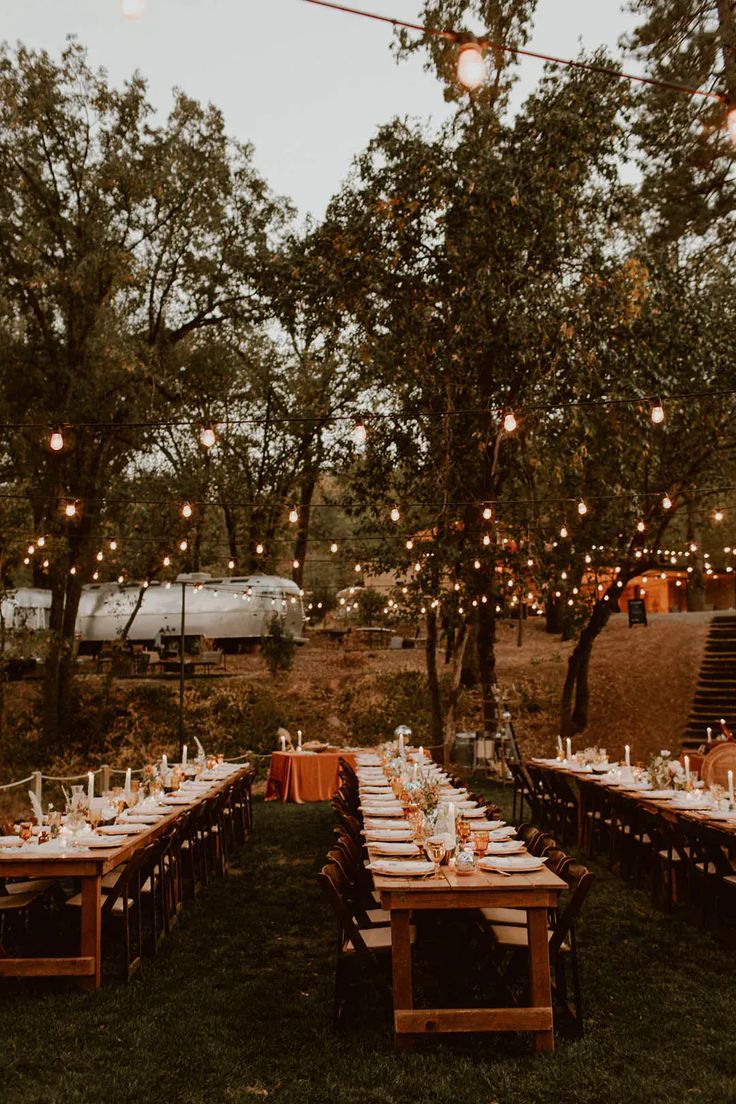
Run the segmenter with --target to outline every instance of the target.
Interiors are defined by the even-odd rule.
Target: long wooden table
[[[548,938],[548,910],[556,906],[566,883],[546,868],[528,873],[507,875],[478,869],[469,874],[457,874],[453,865],[447,864],[428,877],[398,877],[372,872],[374,886],[391,918],[394,1032],[397,1045],[406,1045],[413,1036],[462,1032],[526,1031],[533,1033],[536,1051],[554,1050],[552,998]],[[530,1006],[510,1008],[415,1008],[413,994],[410,922],[412,912],[431,910],[481,909],[495,907],[519,908],[527,912]],[[383,857],[368,840],[366,846],[371,862],[380,862]],[[368,788],[372,783],[361,780],[359,767],[359,786],[366,804],[370,803]],[[372,798],[374,806],[381,799]],[[362,767],[372,766],[364,760]]]
[[[532,873],[507,876],[479,870],[469,875],[459,875],[450,866],[442,866],[438,876],[425,879],[392,877],[374,874],[373,879],[383,907],[391,913],[394,1029],[397,1045],[405,1043],[410,1036],[456,1032],[532,1032],[536,1051],[552,1051],[554,1047],[552,1000],[548,943],[548,910],[556,905],[560,894],[566,887],[561,879],[546,869]],[[431,910],[480,909],[486,907],[504,907],[526,909],[529,956],[530,1006],[517,1008],[415,1009],[413,997],[410,921],[412,911]],[[369,854],[377,860],[381,857],[368,846]]]
[[[219,793],[237,779],[248,773],[250,768],[244,767],[220,780],[214,781],[210,789],[194,798],[190,804],[171,806],[171,812],[155,824],[118,845],[111,836],[111,847],[103,849],[72,850],[44,857],[42,848],[38,848],[38,855],[27,849],[0,848],[0,878],[21,877],[64,879],[77,877],[81,883],[80,953],[66,957],[0,957],[0,977],[23,976],[77,976],[83,989],[97,990],[101,983],[101,944],[102,932],[101,909],[102,881],[104,876],[129,859],[138,850],[160,837],[178,818]]]

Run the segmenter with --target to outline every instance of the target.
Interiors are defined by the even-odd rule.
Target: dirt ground
[[[614,617],[594,646],[590,675],[591,695],[589,728],[572,742],[575,749],[597,744],[618,758],[628,742],[636,759],[645,760],[652,751],[678,747],[687,719],[712,614],[670,614],[650,617],[648,626],[629,629],[626,617]],[[525,624],[522,646],[517,645],[516,624],[501,624],[498,631],[497,664],[499,683],[508,694],[516,732],[526,752],[545,752],[555,747],[559,701],[571,645],[545,633],[542,619]],[[347,680],[363,679],[373,674],[424,670],[424,654],[421,648],[399,651],[359,647],[345,651],[333,644],[311,642],[298,651],[293,670],[284,687],[284,693],[295,693],[302,699],[336,692]],[[228,657],[228,672],[247,674],[254,682],[269,678],[258,655]],[[478,728],[477,695],[469,694],[466,712],[460,719],[460,728]]]

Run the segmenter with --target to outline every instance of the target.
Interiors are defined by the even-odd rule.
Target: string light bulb
[[[43,536],[39,536],[36,542],[37,546],[40,548],[45,546],[45,539]]]
[[[215,431],[211,425],[206,425],[201,429],[200,436],[200,442],[205,449],[210,449],[216,444],[217,440]]]
[[[483,510],[483,515],[482,515],[485,520],[490,520],[492,517],[492,510],[490,506],[486,505]]]
[[[398,522],[400,519],[400,512],[399,507],[395,506],[391,509],[390,514],[391,520],[394,522]]]
[[[109,547],[111,551],[116,551],[118,546],[117,541],[115,540],[111,540],[109,544]]]
[[[64,439],[61,430],[54,430],[51,434],[49,440],[49,447],[52,451],[59,452],[64,448]]]
[[[145,0],[121,0],[121,8],[124,18],[130,21],[140,20],[145,15]]]
[[[163,566],[167,568],[171,565],[171,561],[170,557],[167,555],[163,557]]]
[[[353,443],[360,452],[365,447],[367,439],[367,431],[365,425],[360,421],[356,421],[352,433]]]
[[[563,524],[560,530],[560,534],[559,534],[561,539],[566,539],[568,535],[568,531],[566,526],[567,525]]]
[[[408,539],[405,546],[407,550],[412,550],[414,546],[413,541],[412,539]]]
[[[716,508],[713,515],[715,523],[720,523],[723,519],[723,513],[720,508]]]
[[[482,46],[473,38],[460,44],[457,56],[456,68],[457,78],[460,84],[468,91],[475,91],[483,85],[487,78],[487,70]]]
[[[193,509],[190,503],[186,502],[181,506],[181,514],[183,518],[187,519],[191,518],[193,513]]]
[[[577,508],[579,515],[583,516],[587,514],[588,508],[584,500],[581,499],[578,503]]]
[[[672,507],[672,501],[669,495],[666,493],[662,500],[662,506],[664,510],[670,510]]]
[[[662,424],[665,419],[665,415],[663,407],[660,400],[658,400],[653,406],[651,412],[651,419],[654,424]]]
[[[264,551],[264,547],[263,544],[259,543],[256,546],[256,554],[259,555],[263,555]]]
[[[293,569],[298,569],[300,565],[300,561],[298,559],[294,559],[293,562]]]
[[[291,510],[290,510],[288,519],[290,523],[295,524],[298,522],[298,517],[299,517],[297,509],[293,506]]]
[[[228,561],[228,568],[230,571],[234,570],[235,566],[235,562],[232,559]]]
[[[96,559],[98,562],[102,562],[104,558],[103,555],[102,551],[98,551],[96,555]]]
[[[645,522],[643,520],[639,520],[637,524],[637,531],[640,533],[644,533],[646,528]]]
[[[179,544],[179,548],[182,552],[186,552],[188,547],[188,543],[186,540],[182,540]]]
[[[67,502],[64,509],[65,516],[68,518],[72,518],[76,516],[77,512],[77,505],[73,502]]]
[[[35,553],[35,546],[32,544],[30,544],[27,549],[27,554],[32,557]]]
[[[504,430],[508,433],[513,433],[516,429],[518,424],[513,412],[509,411],[504,418],[503,424]]]

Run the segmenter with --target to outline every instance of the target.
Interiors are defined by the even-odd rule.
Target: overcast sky
[[[399,113],[440,120],[446,111],[439,82],[423,71],[417,58],[397,65],[390,50],[392,28],[362,18],[321,10],[300,0],[146,0],[146,17],[135,23],[121,17],[121,0],[0,0],[1,38],[59,52],[67,34],[75,34],[89,49],[92,64],[104,66],[117,83],[137,69],[148,79],[151,103],[166,112],[174,85],[196,98],[217,104],[223,111],[231,135],[254,144],[256,165],[275,192],[291,197],[301,211],[319,216],[348,171],[352,157],[364,147],[379,124]],[[632,25],[632,17],[622,9],[622,0],[540,0],[531,49],[564,57],[575,55],[580,47],[615,46],[620,35]],[[412,21],[419,15],[419,0],[349,0],[351,5]],[[541,62],[525,60],[521,62],[522,90],[532,87],[541,73]]]

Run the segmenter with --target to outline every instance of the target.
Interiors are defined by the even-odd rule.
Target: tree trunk
[[[688,612],[699,612],[705,610],[705,577],[703,567],[701,536],[702,513],[700,503],[696,501],[689,501],[687,508],[687,539],[689,543],[697,546],[696,551],[690,553],[689,564],[693,569],[689,574],[687,589],[687,604]]]
[[[495,595],[491,592],[488,596],[488,603],[480,603],[478,615],[477,645],[480,673],[480,681],[482,696],[482,711],[483,727],[486,732],[494,732],[497,724],[497,712],[494,691],[496,684],[495,651]]]
[[[301,588],[303,587],[304,571],[307,552],[312,500],[316,484],[316,476],[310,472],[302,481],[300,489],[299,515],[298,526],[294,548],[294,561],[298,563],[298,567],[293,568],[292,577],[295,583]]]
[[[581,631],[577,642],[568,660],[568,669],[562,693],[560,719],[560,733],[563,738],[573,736],[586,728],[588,721],[589,691],[589,665],[593,644],[606,625],[615,607],[613,600],[615,585],[607,591],[610,600],[596,602],[588,622]]]
[[[140,610],[147,588],[140,586],[138,595],[133,609],[121,633],[120,638],[121,642],[127,641],[128,635],[137,615]]]
[[[444,723],[444,759],[445,769],[449,768],[452,752],[454,748],[456,732],[456,711],[460,693],[463,658],[469,635],[469,626],[464,622],[455,635],[455,647],[452,660],[450,687],[447,700]]]
[[[233,511],[227,504],[223,504],[223,511],[228,543],[230,558],[234,562],[236,571],[239,567],[239,557],[237,533],[237,523],[235,515]]]
[[[426,614],[427,636],[425,652],[431,714],[431,734],[432,744],[439,747],[443,742],[442,706],[441,694],[437,669],[437,616],[436,609],[429,607]]]
[[[461,683],[464,688],[473,688],[479,685],[480,679],[480,671],[477,644],[477,625],[471,625],[469,629],[469,637],[464,651],[461,674]]]
[[[545,600],[546,632],[550,634],[561,635],[563,631],[563,605],[561,599],[548,595]]]

